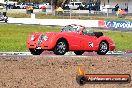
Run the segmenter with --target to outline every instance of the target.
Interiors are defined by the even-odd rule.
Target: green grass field
[[[50,31],[55,32],[60,31],[60,28],[58,27],[50,27],[46,26],[32,25],[23,25],[7,24],[0,24],[0,52],[3,51],[12,51],[16,52],[19,51],[28,51],[27,47],[26,46],[26,41],[28,37],[28,35],[32,32],[52,32]],[[103,31],[103,33],[113,39],[116,44],[116,50],[132,50],[132,32],[119,32],[107,31]]]
[[[107,31],[103,32],[103,33],[108,36],[115,42],[116,46],[116,50],[127,51],[128,50],[132,50],[132,32],[117,32],[113,31],[115,32],[111,31]]]
[[[27,51],[26,45],[26,41],[28,37],[28,35],[32,32],[45,32],[50,31],[48,32],[53,31],[58,31],[60,30],[56,27],[57,28],[53,27],[55,28],[51,27],[39,26],[33,25],[35,26],[31,25],[22,25],[6,24],[0,24],[0,51]]]

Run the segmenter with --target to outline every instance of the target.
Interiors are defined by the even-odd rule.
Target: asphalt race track
[[[36,56],[34,57],[81,57],[96,56],[101,56],[99,55],[95,52],[84,52],[84,54],[82,55],[75,55],[74,52],[68,52],[64,55],[56,55],[51,51],[45,51],[40,55],[33,55],[29,52],[0,52],[0,56],[3,56],[1,57],[6,56],[14,56],[12,57],[19,56],[24,57],[28,56],[32,57]],[[128,57],[132,57],[132,52],[123,52],[120,51],[116,52],[109,52],[105,55],[100,55],[103,56],[117,56]]]

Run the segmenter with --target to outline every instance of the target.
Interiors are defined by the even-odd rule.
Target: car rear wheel
[[[105,55],[108,51],[109,50],[109,46],[107,42],[106,41],[102,41],[99,46],[99,51],[98,49],[97,54],[101,55]]]
[[[85,52],[83,51],[75,51],[73,52],[77,55],[81,55]]]
[[[53,51],[55,53],[53,54],[60,55],[64,55],[68,50],[68,45],[66,41],[64,40],[59,40],[56,45]]]
[[[39,55],[45,50],[40,49],[29,49],[31,53],[31,54],[35,55]]]

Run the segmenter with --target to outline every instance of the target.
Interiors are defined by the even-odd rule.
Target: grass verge
[[[28,37],[28,35],[32,32],[52,32],[50,31],[55,32],[60,31],[59,27],[50,27],[46,26],[32,25],[23,25],[7,24],[0,24],[0,51],[15,51],[13,52],[22,51],[28,51],[27,47],[26,46],[26,41]],[[116,50],[132,50],[132,43],[131,45],[132,39],[132,32],[123,32],[107,31],[103,31],[103,33],[111,38],[115,42],[116,46]]]
[[[104,31],[103,33],[109,37],[115,42],[116,46],[116,50],[123,51],[132,50],[132,43],[131,45],[132,41],[132,32],[121,32],[117,31],[119,32],[115,31],[114,32],[112,31]]]
[[[26,45],[26,41],[28,37],[28,35],[32,32],[45,32],[50,31],[48,32],[53,31],[59,31],[59,30],[56,26],[55,28],[51,27],[40,26],[36,25],[38,26],[34,25],[22,25],[6,24],[0,24],[0,51],[27,51]]]

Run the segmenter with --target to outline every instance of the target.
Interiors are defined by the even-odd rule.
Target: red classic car
[[[111,39],[106,36],[104,36],[102,32],[92,32],[87,28],[85,28],[84,26],[76,25],[75,25],[71,24],[73,25],[68,25],[63,28],[62,28],[61,32],[54,32],[36,33],[32,33],[29,37],[27,41],[27,46],[31,53],[31,54],[35,55],[39,55],[45,50],[53,51],[55,55],[64,55],[66,52],[71,51],[75,51],[73,52],[77,55],[82,55],[85,51],[90,52],[94,51],[98,53],[97,54],[101,55],[105,55],[108,51],[113,51],[115,49],[115,45]]]

